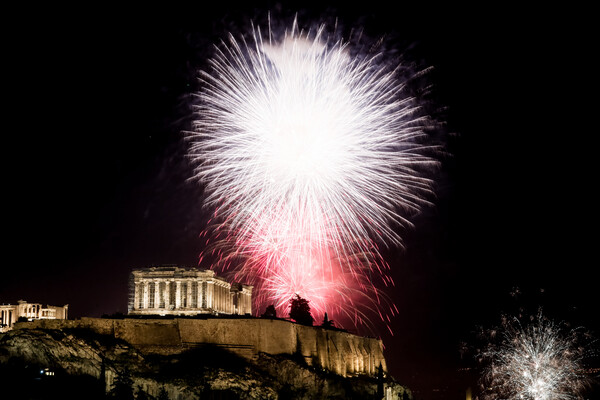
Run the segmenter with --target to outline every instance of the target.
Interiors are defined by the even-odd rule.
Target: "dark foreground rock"
[[[18,329],[0,335],[0,398],[9,400],[28,399],[79,399],[90,400],[111,398],[128,399],[226,400],[233,399],[395,399],[404,400],[412,399],[410,391],[396,382],[393,378],[380,375],[376,377],[359,376],[346,378],[308,366],[302,357],[275,355],[261,353],[252,360],[245,359],[219,347],[211,345],[199,346],[176,355],[164,356],[143,354],[126,342],[109,335],[103,335],[84,329]]]

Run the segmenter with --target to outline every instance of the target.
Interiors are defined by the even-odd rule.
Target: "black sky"
[[[386,35],[392,44],[410,45],[410,55],[432,66],[433,97],[445,111],[447,151],[438,179],[436,205],[414,219],[415,228],[405,233],[405,249],[387,253],[397,286],[391,294],[401,313],[392,323],[396,335],[383,337],[391,373],[428,399],[428,387],[444,387],[461,362],[457,347],[478,324],[497,324],[500,313],[516,306],[510,291],[519,286],[531,305],[542,305],[550,315],[598,331],[596,261],[597,213],[596,178],[597,92],[588,36],[578,30],[566,33],[562,25],[535,14],[508,12],[475,11],[477,18],[469,18],[459,10],[428,10],[428,6],[397,9],[377,1],[359,6],[263,3],[243,6],[224,4],[129,9],[21,10],[6,15],[19,21],[4,34],[2,69],[5,263],[0,284],[0,302],[13,303],[20,299],[56,305],[69,303],[72,318],[127,311],[127,278],[131,268],[154,264],[195,264],[203,243],[197,239],[206,219],[200,207],[201,188],[190,183],[181,130],[189,128],[189,107],[196,82],[194,71],[206,58],[214,41],[269,9],[288,16],[298,9],[302,17],[338,16],[342,25],[360,24],[370,36]]]

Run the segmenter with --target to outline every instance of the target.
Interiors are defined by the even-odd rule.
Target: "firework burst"
[[[256,306],[264,306],[267,300],[284,309],[293,293],[308,299],[317,313],[353,314],[355,321],[362,321],[360,305],[366,299],[383,319],[381,294],[374,284],[374,275],[387,285],[393,283],[386,273],[387,263],[383,263],[376,243],[395,246],[403,244],[397,228],[410,225],[408,217],[421,209],[431,191],[432,181],[422,172],[438,163],[427,155],[435,147],[424,144],[425,132],[433,124],[414,97],[407,94],[408,79],[400,79],[402,66],[387,64],[384,55],[357,51],[350,43],[326,33],[324,24],[308,32],[301,31],[295,19],[291,27],[280,35],[270,30],[265,34],[253,26],[249,40],[231,36],[217,47],[207,71],[201,71],[201,87],[189,154],[195,165],[195,178],[203,183],[207,194],[204,204],[218,210],[209,236],[214,246],[209,250],[218,254],[218,265],[257,286]]]
[[[483,399],[574,400],[583,398],[583,390],[591,384],[589,378],[584,372],[584,360],[591,355],[591,348],[585,339],[587,334],[581,329],[568,329],[563,325],[559,325],[544,317],[541,312],[525,326],[517,318],[504,320],[500,344],[490,344],[481,356],[487,364],[482,377]]]

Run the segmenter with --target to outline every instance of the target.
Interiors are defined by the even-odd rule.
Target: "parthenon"
[[[253,286],[237,283],[230,283],[218,276],[211,270],[173,266],[159,266],[135,269],[130,273],[128,315],[186,315],[209,314],[252,315],[251,299]]]

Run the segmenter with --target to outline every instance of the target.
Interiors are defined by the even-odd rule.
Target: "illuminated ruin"
[[[54,306],[48,305],[44,308],[41,303],[29,303],[24,300],[19,300],[16,305],[6,304],[0,305],[0,332],[5,332],[11,330],[16,322],[20,320],[32,321],[42,319],[68,319],[68,305],[60,306]]]
[[[216,275],[214,271],[194,268],[185,268],[174,266],[161,266],[135,269],[130,273],[128,315],[190,315],[207,314],[252,315],[251,297],[253,287],[239,283],[230,283]]]

